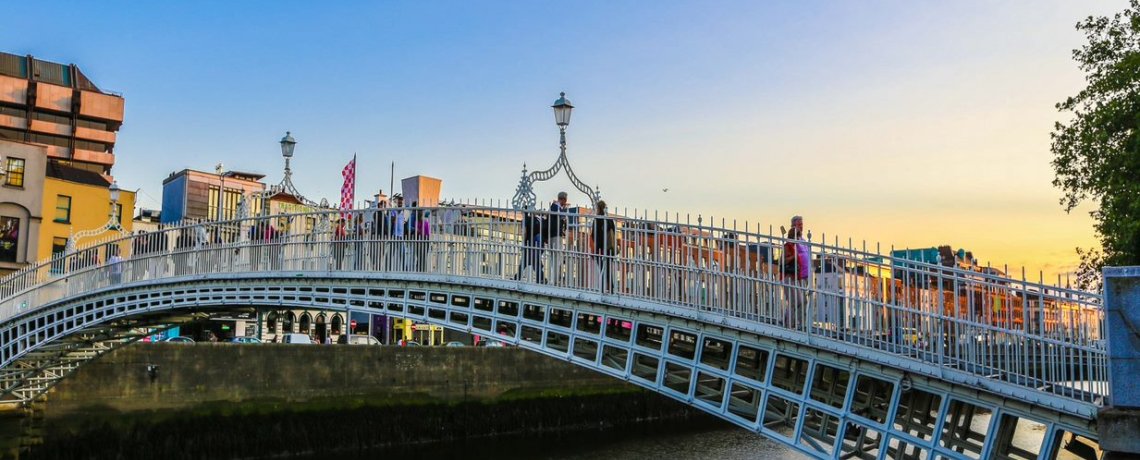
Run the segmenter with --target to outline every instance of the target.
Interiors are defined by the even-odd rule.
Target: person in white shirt
[[[110,282],[113,285],[117,285],[122,282],[123,266],[123,260],[119,254],[119,247],[116,243],[108,247],[111,255],[108,259]]]
[[[407,250],[406,242],[404,241],[408,224],[406,211],[403,207],[403,197],[399,195],[395,195],[392,200],[393,207],[388,211],[388,224],[390,227],[390,238],[394,240],[394,244],[390,244],[387,256],[387,269],[393,271],[403,271],[406,258],[405,253]]]

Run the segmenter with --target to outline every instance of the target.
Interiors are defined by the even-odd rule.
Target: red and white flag
[[[341,191],[341,201],[340,206],[342,219],[347,217],[346,211],[351,210],[354,202],[355,188],[356,162],[356,156],[355,153],[353,159],[346,165],[342,171],[342,175],[344,179]]]

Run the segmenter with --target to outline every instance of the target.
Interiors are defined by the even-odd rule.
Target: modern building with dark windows
[[[0,139],[46,145],[48,160],[108,176],[115,161],[114,150],[116,135],[123,121],[124,99],[119,95],[99,88],[73,64],[60,64],[25,56],[0,52]]]
[[[210,220],[228,220],[237,218],[238,210],[243,198],[249,199],[249,215],[261,215],[261,197],[267,186],[262,182],[264,175],[253,173],[233,171],[217,172],[213,173],[189,169],[170,173],[163,183],[161,223],[165,224],[181,222],[187,220],[197,221]]]

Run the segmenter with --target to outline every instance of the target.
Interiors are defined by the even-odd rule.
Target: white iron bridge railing
[[[67,298],[126,283],[194,275],[233,272],[408,272],[550,284],[563,289],[631,298],[791,330],[960,371],[1094,405],[1102,405],[1107,394],[1107,358],[1102,335],[1104,316],[1099,295],[1007,277],[993,270],[972,270],[926,263],[832,243],[785,238],[724,226],[693,225],[676,219],[658,219],[640,214],[604,217],[572,213],[558,214],[470,205],[425,208],[377,209],[285,215],[168,226],[156,231],[100,241],[16,272],[0,280],[0,324],[24,313]]]

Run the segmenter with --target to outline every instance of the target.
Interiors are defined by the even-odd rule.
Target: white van
[[[349,339],[349,344],[358,345],[382,345],[379,340],[375,337],[370,335],[352,335]]]
[[[311,344],[313,343],[311,339],[307,334],[299,333],[287,333],[282,335],[281,343],[292,344]]]

